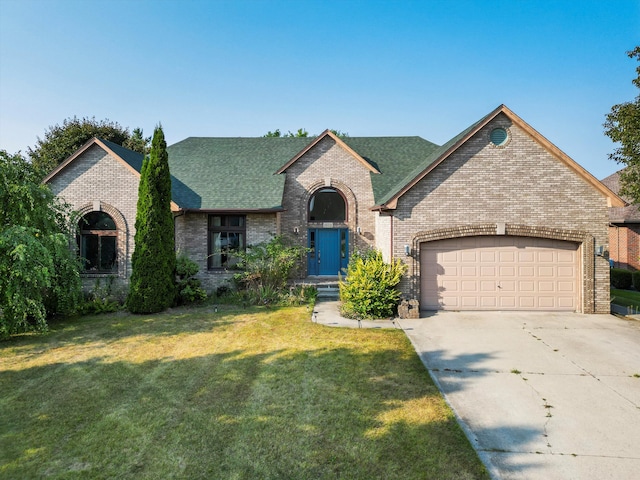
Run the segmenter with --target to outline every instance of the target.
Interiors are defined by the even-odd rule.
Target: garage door
[[[477,236],[428,242],[421,244],[421,308],[427,310],[558,310],[575,311],[578,305],[578,243],[523,237],[499,236]]]

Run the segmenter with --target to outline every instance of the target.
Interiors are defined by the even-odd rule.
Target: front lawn
[[[22,336],[0,343],[0,479],[72,478],[315,479],[468,479],[489,477],[402,331],[395,330],[337,329],[314,324],[306,307],[271,309],[222,309],[217,314],[204,307],[146,316],[119,314],[83,318],[53,325],[51,332],[43,336]]]
[[[610,294],[611,303],[623,306],[632,306],[636,307],[636,309],[640,308],[640,292],[633,290],[611,289]]]

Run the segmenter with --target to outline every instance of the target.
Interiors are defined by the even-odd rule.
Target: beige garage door
[[[558,310],[575,311],[578,305],[578,243],[523,237],[499,236],[478,236],[422,243],[421,249],[421,308],[427,310]]]

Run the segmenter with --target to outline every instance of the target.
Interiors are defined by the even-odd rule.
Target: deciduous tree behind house
[[[620,193],[624,196],[630,198],[635,204],[640,204],[640,94],[632,101],[619,104],[613,106],[610,113],[606,115],[605,134],[619,145],[609,157],[613,160],[626,166],[620,175],[620,179],[622,187]],[[627,52],[628,56],[640,62],[640,46],[636,46],[634,50]],[[640,66],[636,67],[637,77],[631,82],[640,89]]]
[[[39,136],[34,148],[28,148],[28,154],[35,168],[44,176],[50,172],[93,137],[97,137],[110,141],[143,154],[147,153],[147,146],[150,138],[144,138],[142,129],[136,127],[131,135],[128,129],[121,127],[118,123],[107,120],[98,121],[94,118],[86,118],[79,119],[75,117],[63,120],[62,125],[50,126],[42,140]]]

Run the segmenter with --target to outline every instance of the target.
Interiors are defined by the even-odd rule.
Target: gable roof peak
[[[342,139],[330,130],[326,129],[304,148],[277,171],[274,173],[279,174],[284,173],[288,168],[313,148],[321,142],[324,138],[328,137],[335,141],[337,145],[341,147],[345,150],[358,161],[368,170],[373,173],[380,174],[379,170],[354,150]]]
[[[423,178],[455,152],[471,138],[500,114],[506,115],[513,124],[519,127],[553,156],[562,162],[607,197],[609,203],[614,206],[621,206],[625,204],[623,200],[566,154],[543,136],[511,110],[505,104],[501,104],[491,112],[464,130],[447,142],[426,159],[400,183],[395,186],[373,209],[377,210],[390,209],[395,209],[399,198],[412,188]]]

